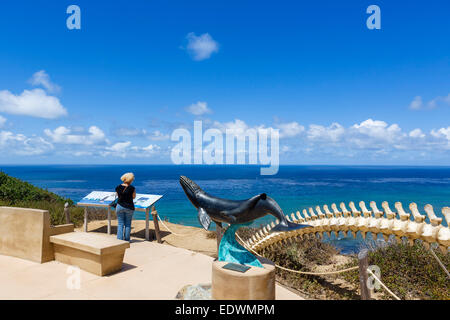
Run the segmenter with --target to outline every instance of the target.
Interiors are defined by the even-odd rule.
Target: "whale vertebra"
[[[288,221],[279,205],[274,200],[263,193],[246,200],[231,200],[215,197],[208,194],[199,187],[195,182],[184,176],[180,176],[180,183],[188,198],[191,202],[198,210],[198,220],[207,231],[212,220],[219,225],[222,223],[235,224],[244,224],[269,214],[273,216],[280,221],[275,227],[271,228],[271,232],[290,231],[302,228],[311,227],[310,225],[292,223]]]

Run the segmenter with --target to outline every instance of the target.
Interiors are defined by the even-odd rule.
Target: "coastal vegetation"
[[[72,200],[68,198],[64,198],[46,190],[38,187],[14,177],[9,176],[5,173],[0,171],[0,206],[6,206],[30,208],[48,210],[49,212],[52,225],[57,225],[65,223],[64,207],[65,203],[68,203],[70,210],[71,221],[77,226],[82,225],[84,216],[83,209],[75,206]]]

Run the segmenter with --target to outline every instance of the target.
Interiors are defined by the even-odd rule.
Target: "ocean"
[[[6,173],[53,192],[61,196],[70,198],[76,202],[93,190],[112,191],[120,182],[120,176],[126,172],[133,172],[136,177],[134,184],[138,193],[160,194],[164,197],[158,202],[156,207],[161,218],[178,224],[200,227],[195,209],[186,197],[178,181],[180,175],[185,175],[193,180],[208,193],[215,196],[233,199],[245,199],[264,192],[277,201],[286,214],[318,205],[345,202],[347,207],[350,201],[357,203],[363,199],[369,209],[369,201],[376,201],[380,210],[382,201],[388,201],[392,210],[396,201],[401,201],[406,212],[410,202],[416,202],[421,213],[425,215],[423,208],[425,204],[431,204],[434,208],[436,215],[441,216],[441,207],[450,206],[450,167],[356,166],[281,166],[276,176],[260,176],[260,166],[243,165],[217,166],[135,165],[53,165],[23,166],[1,165],[0,169]],[[324,239],[333,243],[344,253],[356,252],[362,244],[362,238],[354,239],[342,236],[337,238],[333,235],[331,239]],[[255,227],[268,222],[275,218],[268,216],[254,222]],[[144,219],[144,214],[136,211],[134,219]]]

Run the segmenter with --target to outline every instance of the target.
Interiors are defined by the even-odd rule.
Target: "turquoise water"
[[[437,215],[442,217],[441,210],[442,206],[450,206],[450,167],[344,166],[281,166],[276,176],[260,176],[258,166],[185,166],[163,165],[49,165],[47,166],[0,166],[2,171],[60,195],[78,201],[92,190],[113,191],[123,173],[130,171],[134,172],[136,177],[135,185],[139,193],[163,194],[163,198],[157,204],[157,210],[161,217],[175,223],[199,227],[196,210],[187,199],[178,181],[180,175],[185,175],[195,181],[206,191],[215,196],[234,199],[245,199],[259,193],[265,192],[277,201],[286,214],[318,205],[353,201],[357,203],[362,200],[368,205],[373,199],[381,209],[381,201],[388,201],[393,209],[394,202],[401,201],[406,212],[410,202],[417,202],[420,211],[424,214],[423,206],[428,203],[433,206]],[[360,242],[346,238],[334,239],[329,239],[345,252],[353,251],[359,247]],[[258,226],[273,219],[269,216],[258,220],[253,224]],[[143,219],[143,214],[137,211],[135,219]]]

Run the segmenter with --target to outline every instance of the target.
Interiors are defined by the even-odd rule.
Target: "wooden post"
[[[156,236],[158,243],[162,243],[160,233],[159,224],[157,214],[157,212],[153,205],[152,208],[152,215],[155,231]]]
[[[84,209],[84,232],[87,232],[88,230],[88,209],[86,206]]]
[[[368,251],[367,249],[363,249],[359,252],[358,256],[359,262],[359,276],[360,286],[361,296],[361,300],[370,300],[370,291],[367,285],[368,275],[367,269],[368,267]]]
[[[148,242],[150,240],[149,237],[149,208],[146,208],[145,213],[145,238]]]
[[[219,245],[221,241],[223,234],[223,229],[221,225],[216,223],[216,231],[217,247],[217,252],[219,249]]]
[[[66,224],[70,224],[71,223],[70,218],[70,211],[69,204],[66,202],[64,206],[64,212],[65,216]]]
[[[108,205],[107,214],[108,223],[107,228],[107,234],[110,235],[111,233],[111,207],[109,206]]]

